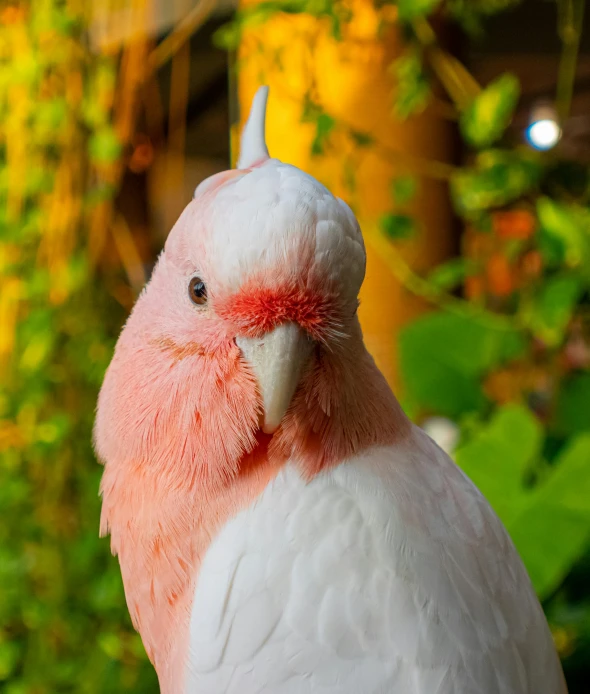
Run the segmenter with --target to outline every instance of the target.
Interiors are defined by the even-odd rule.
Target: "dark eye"
[[[202,305],[206,304],[207,300],[207,291],[206,286],[202,280],[198,277],[194,277],[190,280],[189,289],[189,296],[192,302],[197,305]]]

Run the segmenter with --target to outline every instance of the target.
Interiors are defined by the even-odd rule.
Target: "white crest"
[[[237,165],[238,169],[248,168],[269,158],[269,154],[265,140],[265,132],[266,110],[269,88],[268,86],[262,86],[257,91],[253,100],[249,116],[242,133],[240,147],[240,154]]]

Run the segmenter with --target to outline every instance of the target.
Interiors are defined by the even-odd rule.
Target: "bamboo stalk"
[[[127,223],[122,215],[116,215],[112,223],[112,235],[121,261],[124,268],[130,285],[137,296],[146,282],[146,280],[142,259],[132,234]]]
[[[578,56],[583,24],[585,0],[558,0],[558,21],[559,33],[563,46],[560,62],[557,86],[556,103],[559,120],[563,124],[570,112],[576,73]]]
[[[188,103],[190,68],[190,47],[186,42],[179,50],[173,58],[171,80],[169,110],[169,131],[168,140],[169,144],[166,168],[169,181],[175,193],[182,194],[184,183],[186,128],[186,115]]]
[[[413,24],[415,35],[425,48],[426,52],[436,76],[455,104],[461,111],[480,93],[481,88],[473,76],[460,61],[438,45],[436,34],[426,19],[418,19]]]
[[[186,43],[195,32],[204,24],[215,8],[218,0],[201,0],[198,4],[179,22],[175,28],[151,53],[148,58],[148,74],[158,69],[174,56]]]

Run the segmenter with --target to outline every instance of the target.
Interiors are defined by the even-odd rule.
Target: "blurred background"
[[[364,229],[369,269],[362,295],[361,317],[367,344],[410,415],[447,449],[487,496],[503,520],[522,555],[547,614],[572,694],[590,691],[590,11],[583,0],[163,0],[7,0],[0,7],[0,687],[4,694],[158,692],[156,678],[127,616],[118,566],[98,533],[100,468],[92,454],[91,433],[96,399],[117,335],[173,224],[200,180],[235,161],[237,137],[257,85],[271,85],[267,137],[271,154],[311,172],[352,205]]]

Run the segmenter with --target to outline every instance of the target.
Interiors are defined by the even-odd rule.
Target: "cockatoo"
[[[152,276],[122,332],[99,397],[95,434],[98,456],[104,463],[101,532],[111,534],[112,548],[119,558],[129,611],[158,674],[162,694],[562,694],[566,688],[551,634],[526,572],[505,529],[482,495],[443,451],[405,415],[365,347],[357,315],[358,295],[365,271],[365,253],[360,228],[350,208],[309,175],[269,156],[264,137],[267,88],[259,89],[243,134],[238,168],[218,174],[201,183],[170,234]]]

